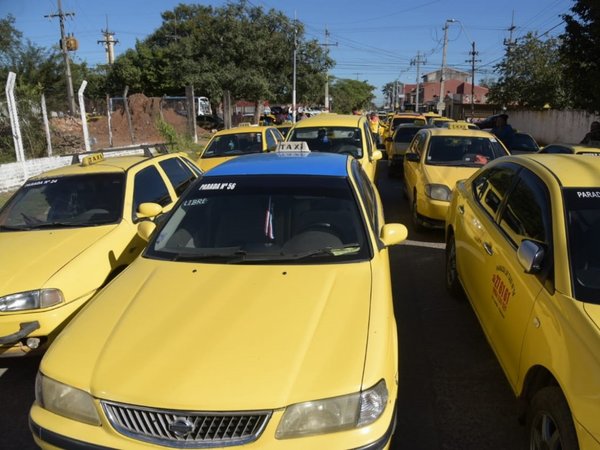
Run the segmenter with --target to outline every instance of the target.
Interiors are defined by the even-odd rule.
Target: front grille
[[[196,412],[156,409],[115,403],[103,401],[102,406],[111,425],[120,433],[135,439],[156,444],[177,448],[202,448],[232,446],[246,444],[255,440],[260,436],[271,416],[271,411],[229,412]]]

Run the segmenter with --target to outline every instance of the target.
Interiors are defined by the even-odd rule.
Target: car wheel
[[[463,291],[458,276],[456,260],[456,246],[454,236],[450,235],[449,239],[446,245],[446,266],[445,270],[446,286],[447,291],[455,298],[463,298]]]
[[[417,193],[416,190],[413,194],[412,211],[412,218],[415,231],[422,231],[424,227],[421,219],[418,213],[417,208]]]
[[[550,386],[542,389],[535,394],[531,403],[528,418],[528,422],[527,426],[530,438],[530,449],[533,450],[578,450],[579,447],[571,413],[566,400],[561,390],[558,386]]]

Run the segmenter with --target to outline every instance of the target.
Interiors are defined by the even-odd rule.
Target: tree
[[[370,105],[375,97],[373,93],[375,87],[363,81],[348,79],[335,79],[331,87],[331,94],[333,98],[334,112],[345,113],[350,113],[353,108],[362,109]]]
[[[291,98],[292,58],[295,36],[298,43],[298,89],[300,99],[313,102],[322,97],[325,74],[332,62],[323,49],[316,41],[305,41],[303,25],[291,20],[282,13],[273,9],[266,12],[260,7],[249,6],[249,2],[240,0],[221,7],[193,4],[187,5],[181,4],[171,11],[162,13],[163,23],[153,34],[117,59],[108,77],[108,86],[113,93],[120,93],[125,85],[129,85],[131,91],[145,93],[149,95],[180,94],[185,85],[194,85],[196,92],[214,99],[220,99],[225,90],[229,90],[233,98],[242,98],[252,101],[267,99],[279,102],[289,102]]]
[[[598,75],[600,71],[600,3],[596,0],[577,0],[571,10],[573,14],[562,15],[566,25],[564,33],[561,37],[562,41],[560,52],[564,66],[566,88],[570,95],[574,107],[584,109],[592,113],[600,112],[600,83],[598,83]]]
[[[507,106],[511,105],[542,109],[546,103],[558,108],[564,106],[566,102],[566,98],[563,87],[563,75],[559,52],[557,39],[552,38],[542,41],[535,33],[529,33],[516,44],[507,48],[505,58],[494,68],[499,77],[497,82],[490,87],[488,98],[490,102]]]

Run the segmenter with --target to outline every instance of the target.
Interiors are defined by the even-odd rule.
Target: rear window
[[[600,304],[600,187],[596,188],[563,188],[569,250],[569,264],[571,273],[572,287],[575,298],[581,301]]]
[[[333,127],[326,126],[322,127],[308,127],[294,128],[290,131],[290,135],[287,140],[290,141],[306,141],[311,151],[315,151],[346,154],[350,154],[356,158],[362,158],[363,138],[360,128],[348,127]]]
[[[426,163],[432,165],[479,167],[494,159],[507,155],[506,151],[497,139],[485,137],[459,136],[432,136],[430,140],[426,159]]]

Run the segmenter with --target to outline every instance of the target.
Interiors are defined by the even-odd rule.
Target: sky
[[[504,53],[504,42],[510,39],[513,24],[512,38],[517,39],[532,31],[547,37],[559,35],[565,30],[561,15],[569,12],[575,0],[424,0],[375,2],[359,0],[248,0],[249,4],[266,9],[276,9],[304,23],[306,30],[306,38],[325,44],[336,64],[329,74],[335,77],[361,80],[375,86],[376,102],[384,101],[381,89],[386,83],[396,80],[405,83],[415,83],[417,75],[416,55],[423,55],[424,63],[419,65],[421,75],[441,68],[444,36],[444,24],[449,20],[455,20],[448,24],[447,66],[470,72],[472,41],[476,47],[476,82],[494,76],[494,65],[500,61]],[[178,3],[193,3],[176,0],[62,0],[62,12],[75,13],[65,21],[66,33],[73,33],[79,42],[79,51],[70,54],[75,61],[85,61],[91,66],[107,62],[104,47],[96,41],[103,39],[102,31],[108,27],[119,41],[114,50],[117,56],[135,45],[136,39],[143,40],[161,25],[161,12],[172,10]],[[24,38],[44,47],[57,46],[60,35],[59,20],[43,17],[57,12],[57,0],[0,0],[0,18],[10,14],[16,18],[15,27],[22,32]],[[226,0],[203,0],[196,3],[218,6],[225,4]]]

